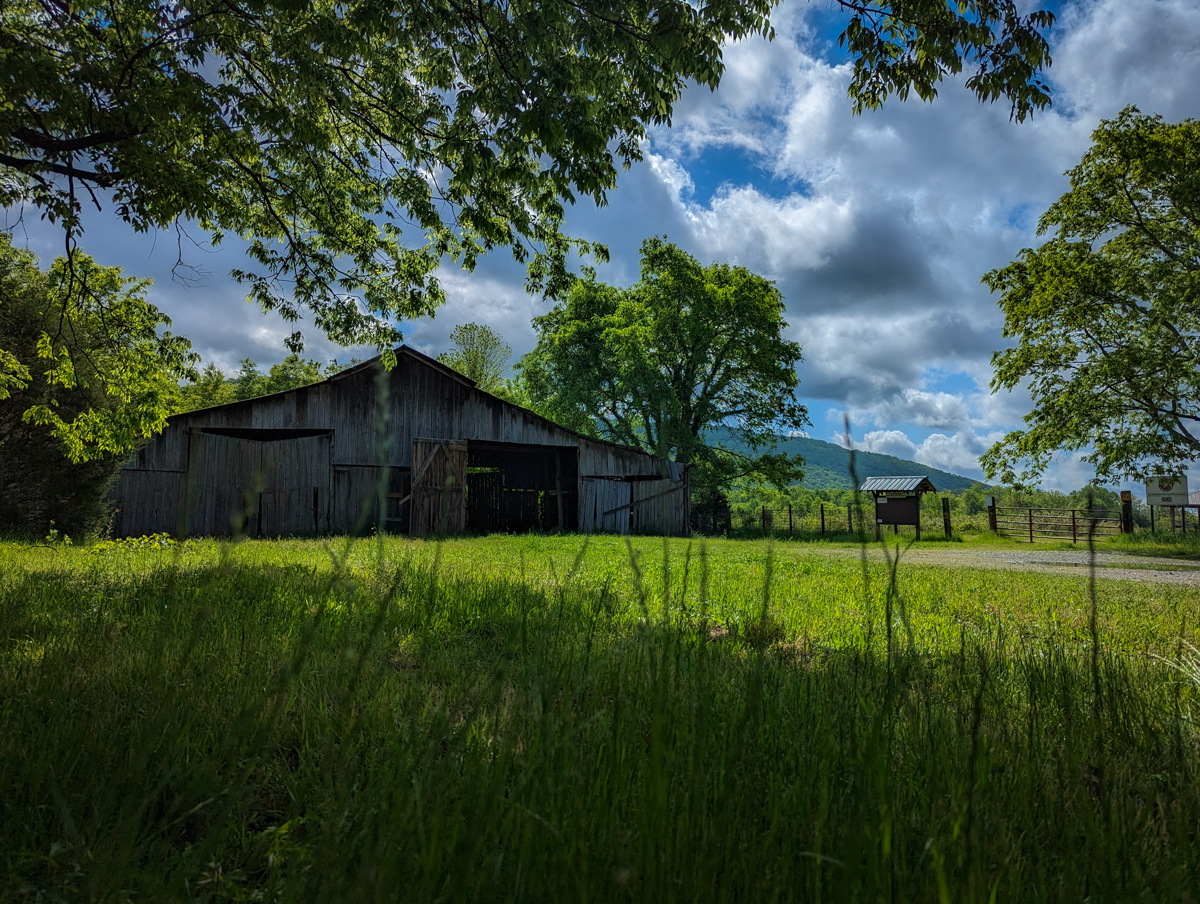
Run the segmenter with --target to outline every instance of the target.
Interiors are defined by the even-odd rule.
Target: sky
[[[1005,345],[999,308],[979,278],[1037,243],[1037,217],[1069,187],[1064,173],[1077,163],[1098,123],[1131,103],[1171,121],[1200,116],[1200,0],[1079,0],[1047,4],[1059,17],[1051,33],[1053,106],[1021,124],[1010,120],[1007,103],[982,104],[956,80],[947,80],[933,103],[890,100],[882,110],[855,116],[846,92],[851,69],[835,40],[845,20],[827,0],[785,0],[773,17],[777,37],[729,44],[720,89],[690,88],[678,104],[671,126],[651,131],[642,162],[623,174],[606,207],[579,204],[566,217],[567,233],[608,244],[612,262],[597,267],[599,279],[621,286],[637,280],[639,243],[649,235],[663,235],[707,264],[716,261],[741,265],[776,281],[786,300],[790,337],[803,346],[799,395],[810,411],[812,437],[838,442],[848,412],[857,446],[979,478],[978,456],[1006,432],[1019,426],[1031,403],[1023,392],[991,394],[991,354]],[[108,212],[88,214],[81,247],[99,261],[155,280],[150,296],[203,356],[231,372],[245,356],[267,365],[286,355],[282,340],[295,328],[249,304],[227,274],[244,260],[236,245],[210,250],[197,229],[137,235]],[[439,273],[449,300],[433,319],[401,324],[407,343],[430,354],[445,350],[454,325],[471,321],[488,324],[506,338],[517,358],[535,344],[530,320],[550,304],[523,291],[524,270],[500,251],[468,273],[449,265]],[[27,210],[13,236],[48,261],[62,250],[62,235]],[[1069,454],[1054,462],[1042,485],[1072,490],[1092,479],[1091,467]],[[306,356],[326,360],[351,354],[307,329]]]

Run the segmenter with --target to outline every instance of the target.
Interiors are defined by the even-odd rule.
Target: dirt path
[[[943,566],[953,568],[981,568],[1049,573],[1067,576],[1085,576],[1090,565],[1087,551],[1057,550],[1018,551],[987,549],[924,549],[909,549],[902,553],[902,562]],[[1196,586],[1200,589],[1200,562],[1180,559],[1151,557],[1109,552],[1096,552],[1097,577],[1101,579],[1134,581]],[[882,552],[874,546],[871,551],[872,559],[882,558]],[[846,549],[845,555],[858,555],[855,551]]]

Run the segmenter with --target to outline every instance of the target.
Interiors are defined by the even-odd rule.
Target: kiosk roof
[[[936,492],[935,488],[926,475],[914,476],[872,477],[865,480],[859,490],[864,492],[910,491],[927,492]]]

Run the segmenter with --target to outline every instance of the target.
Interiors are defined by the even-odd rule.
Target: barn
[[[479,389],[470,379],[413,349],[401,345],[390,372],[378,357],[308,386],[172,417],[162,433],[134,454],[119,473],[112,492],[115,536],[136,536],[164,532],[180,536],[300,536],[360,533],[373,530],[414,535],[552,530],[680,535],[690,530],[689,469],[629,447],[585,437]]]

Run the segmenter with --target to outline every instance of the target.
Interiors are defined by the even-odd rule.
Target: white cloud
[[[1068,4],[1058,26],[1059,36],[1050,75],[1066,99],[1091,126],[1098,118],[1111,116],[1128,103],[1140,104],[1144,112],[1159,112],[1170,121],[1197,114],[1197,86],[1200,82],[1200,7],[1194,0],[1099,0]]]
[[[915,442],[903,431],[895,429],[872,431],[854,442],[855,448],[914,461],[937,469],[951,472],[978,479],[984,478],[978,463],[979,456],[991,445],[1001,437],[1000,432],[981,436],[968,427],[951,434],[941,433],[932,433],[919,443]]]
[[[724,189],[706,206],[687,204],[684,211],[691,229],[691,242],[702,256],[750,266],[775,279],[793,268],[814,269],[824,263],[830,249],[843,244],[851,233],[851,212],[848,206],[829,197],[812,198],[797,194],[779,200],[767,197],[752,187]]]
[[[960,394],[928,391],[908,388],[891,398],[879,402],[868,409],[875,422],[881,425],[893,423],[910,423],[924,428],[953,429],[965,426],[970,420],[970,412],[966,399]]]
[[[1131,102],[1171,120],[1200,115],[1200,4],[1193,0],[1076,0],[1069,2],[1052,34],[1054,107],[1019,125],[1010,121],[1006,104],[980,105],[955,78],[943,83],[935,103],[889,101],[882,110],[854,118],[845,91],[850,69],[822,58],[826,48],[806,21],[814,5],[788,0],[773,13],[778,38],[741,41],[725,48],[726,74],[718,91],[689,88],[674,112],[672,128],[652,131],[645,161],[623,175],[606,208],[583,205],[568,210],[567,231],[609,245],[613,262],[597,268],[602,279],[621,285],[637,280],[637,247],[646,236],[662,234],[702,259],[741,263],[776,280],[787,300],[791,336],[804,345],[801,392],[809,402],[828,401],[873,429],[870,441],[934,466],[977,474],[977,455],[1001,432],[1018,427],[1030,404],[1025,391],[990,396],[991,352],[1004,346],[999,310],[979,278],[1036,241],[1035,219],[1068,186],[1063,173],[1077,163],[1098,123]],[[204,353],[231,367],[246,353],[265,363],[283,356],[282,340],[292,328],[244,303],[244,292],[223,275],[245,262],[236,243],[218,252],[183,249],[214,274],[202,287],[185,288],[171,283],[175,236],[145,237],[90,216],[84,246],[104,262],[159,279],[151,294]],[[471,274],[448,268],[440,276],[450,300],[436,318],[404,325],[408,340],[433,353],[444,348],[453,325],[471,320],[492,325],[520,354],[533,345],[529,318],[547,310],[544,302],[523,294],[523,271],[500,250]],[[29,222],[29,234],[46,260],[61,248],[61,235],[45,224]],[[975,387],[946,389],[930,376],[934,371],[967,375]],[[1048,480],[1074,481],[1084,473],[1065,459]],[[309,353],[327,357],[338,350],[310,333]],[[742,159],[744,170],[728,169],[728,159]]]
[[[889,455],[903,459],[914,460],[918,450],[918,446],[910,440],[904,432],[899,430],[881,430],[869,432],[864,435],[861,440],[855,442],[853,447],[866,451]]]

